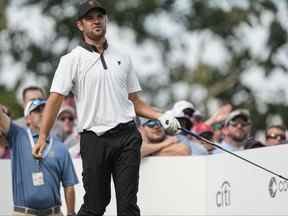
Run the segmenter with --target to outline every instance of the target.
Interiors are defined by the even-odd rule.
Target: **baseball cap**
[[[175,117],[186,117],[188,113],[190,115],[191,115],[195,112],[195,108],[193,104],[192,103],[185,100],[181,100],[181,101],[176,102],[171,110],[168,111]],[[189,112],[190,111],[192,112]]]
[[[193,127],[193,131],[194,131],[198,134],[204,133],[205,132],[209,132],[213,133],[213,128],[209,125],[204,122],[202,122],[197,124]]]
[[[78,14],[77,18],[78,20],[85,16],[89,11],[93,9],[97,9],[102,12],[104,13],[102,14],[106,14],[106,10],[99,1],[93,0],[85,0],[81,2],[78,9]]]
[[[58,111],[58,119],[59,117],[62,113],[67,112],[74,116],[75,118],[76,114],[76,113],[74,108],[70,106],[62,106],[60,109],[59,113]]]
[[[34,110],[40,106],[44,105],[48,102],[47,101],[46,99],[36,99],[29,101],[26,106],[24,110],[24,117],[26,117]]]
[[[213,138],[213,128],[209,125],[204,122],[202,122],[197,124],[193,127],[193,131],[194,131],[199,135],[209,140],[212,140]]]
[[[250,114],[248,110],[244,109],[240,109],[233,111],[230,113],[229,114],[226,119],[225,122],[225,126],[226,126],[232,121],[239,117],[242,117],[245,121],[250,122],[251,118],[250,120]]]

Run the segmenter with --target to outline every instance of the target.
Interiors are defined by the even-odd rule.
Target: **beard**
[[[242,133],[238,133],[240,134],[231,134],[230,136],[234,141],[238,142],[242,142],[247,139],[248,135],[249,134]]]
[[[101,30],[94,30],[88,31],[87,30],[86,35],[90,40],[97,41],[103,38],[104,37],[105,37],[106,32],[106,28],[101,28]]]

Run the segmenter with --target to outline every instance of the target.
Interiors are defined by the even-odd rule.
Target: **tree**
[[[6,27],[6,18],[5,13],[7,5],[7,0],[2,0],[0,3],[0,31]]]
[[[161,105],[168,106],[180,97],[177,94],[179,86],[185,86],[185,98],[192,101],[205,112],[208,113],[209,104],[214,101],[218,103],[230,102],[236,107],[245,107],[252,111],[256,128],[262,129],[267,116],[272,115],[276,111],[287,121],[284,102],[276,104],[264,101],[256,95],[254,89],[241,79],[247,72],[257,68],[268,77],[277,69],[286,72],[287,68],[284,62],[279,60],[279,53],[283,52],[287,38],[287,32],[280,17],[279,9],[287,6],[286,1],[261,0],[231,1],[194,0],[185,4],[181,1],[171,0],[157,0],[135,1],[120,0],[116,1],[109,0],[102,3],[107,7],[111,21],[121,28],[133,30],[135,37],[135,42],[140,45],[149,42],[161,52],[161,64],[166,72],[162,74],[153,74],[143,78],[143,87],[146,93],[146,98],[156,105],[160,104],[159,99],[167,98]],[[76,28],[72,28],[78,1],[71,5],[71,1],[33,0],[27,0],[22,7],[38,6],[45,17],[51,19],[54,24],[54,32],[44,44],[37,43],[31,39],[28,32],[16,29],[8,30],[7,39],[10,44],[9,49],[4,52],[10,52],[15,61],[24,62],[26,67],[23,71],[29,71],[39,77],[46,77],[50,82],[55,70],[59,57],[68,50],[76,43],[78,35]],[[245,43],[243,31],[253,30],[255,28],[262,28],[267,30],[267,39],[265,44],[265,53],[255,53],[251,47]],[[205,53],[211,41],[217,42],[225,55],[222,64],[218,66],[211,64],[205,60]],[[190,55],[190,40],[188,36],[197,36],[199,42],[197,56]],[[172,25],[183,31],[170,35],[168,33]],[[175,50],[182,53],[182,58],[178,59],[171,58],[175,55]],[[165,18],[168,22],[167,26],[161,26],[160,21]],[[187,58],[196,59],[192,68]],[[62,49],[54,49],[61,43]],[[22,77],[20,77],[16,89],[21,83]],[[270,22],[265,21],[268,15]],[[160,29],[165,29],[161,33]]]

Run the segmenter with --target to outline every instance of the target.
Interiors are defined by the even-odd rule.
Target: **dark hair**
[[[209,131],[206,131],[199,134],[199,135],[211,141],[213,141],[213,132]]]
[[[283,125],[273,125],[271,126],[270,126],[266,129],[265,134],[265,136],[267,136],[268,130],[272,129],[273,128],[278,129],[284,132],[285,134],[286,130],[286,127]]]
[[[22,92],[22,100],[24,101],[26,95],[28,91],[40,91],[43,95],[45,98],[45,93],[43,89],[41,87],[35,86],[31,86],[24,88]]]
[[[191,120],[185,117],[177,117],[177,119],[179,122],[182,128],[184,128],[188,130],[191,130],[192,126],[193,128],[193,123],[190,121]]]

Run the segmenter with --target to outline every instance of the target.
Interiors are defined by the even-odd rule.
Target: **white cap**
[[[229,114],[225,120],[225,124],[226,126],[232,121],[238,117],[243,117],[246,121],[250,122],[251,121],[250,116],[250,114],[248,110],[244,109],[240,109],[236,110],[232,111],[234,112],[229,113]]]
[[[185,109],[189,108],[195,110],[195,109],[194,105],[190,102],[183,100],[176,102],[173,107],[169,112],[170,113],[175,117],[185,117],[185,115],[183,111]]]
[[[38,107],[46,104],[47,100],[43,99],[35,99],[30,101],[29,101],[26,106],[24,110],[24,117],[26,117],[34,110]]]
[[[76,115],[76,113],[74,108],[70,106],[63,106],[59,109],[61,110],[58,112],[58,117],[64,112],[68,112],[72,114],[74,118]]]

